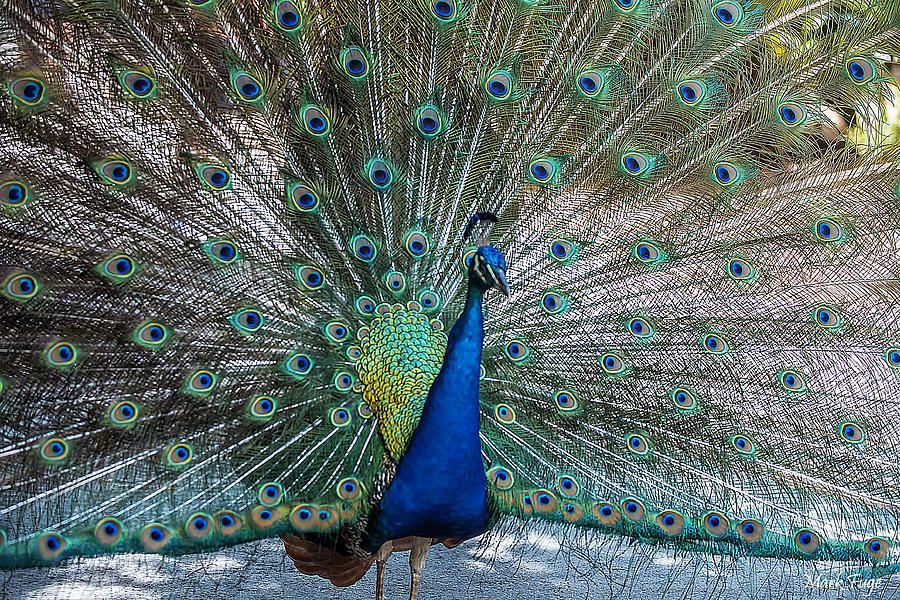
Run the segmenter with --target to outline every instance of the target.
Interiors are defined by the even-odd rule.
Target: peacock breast
[[[363,398],[377,418],[379,430],[389,454],[396,462],[403,455],[418,424],[431,386],[440,370],[447,342],[441,321],[428,317],[416,301],[407,304],[381,305],[376,309],[378,316],[359,333],[361,354],[357,362],[357,368]]]

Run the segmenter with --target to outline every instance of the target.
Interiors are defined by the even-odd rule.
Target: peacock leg
[[[432,538],[415,537],[410,552],[411,583],[410,592],[410,600],[416,600],[419,582],[426,563],[427,555],[430,546],[432,542]]]
[[[392,541],[389,540],[383,544],[376,555],[376,581],[375,600],[383,600],[384,596],[384,578],[386,561],[392,553]]]

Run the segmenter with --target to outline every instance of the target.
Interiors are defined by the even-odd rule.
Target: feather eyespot
[[[222,165],[214,164],[200,164],[196,169],[200,182],[206,187],[214,191],[228,190],[231,186],[231,176],[229,170]]]
[[[796,127],[803,124],[807,117],[807,112],[804,106],[795,102],[784,102],[778,108],[778,114],[782,122],[789,127]]]
[[[94,536],[98,543],[104,546],[112,546],[122,538],[124,530],[121,524],[117,519],[111,518],[105,518],[98,522],[94,530]]]
[[[516,414],[514,409],[510,406],[506,404],[500,404],[495,407],[494,414],[497,419],[498,420],[503,423],[508,424],[512,423],[516,421]]]
[[[740,259],[732,259],[729,263],[727,269],[729,276],[736,281],[741,281],[748,280],[754,277],[755,273],[754,269],[747,261]]]
[[[890,549],[890,543],[886,540],[879,537],[874,537],[865,542],[864,547],[867,554],[873,559],[877,561],[887,559]]]
[[[445,22],[453,20],[457,10],[455,0],[434,0],[431,5],[432,14],[440,21]]]
[[[213,521],[208,515],[201,513],[196,513],[189,517],[185,526],[185,531],[191,539],[198,541],[208,537],[213,530]]]
[[[577,80],[579,88],[587,97],[595,97],[602,89],[605,83],[602,74],[594,70],[589,70],[578,75]]]
[[[877,73],[877,68],[873,62],[866,58],[856,57],[849,60],[846,67],[851,80],[855,85],[863,85],[868,83],[874,79]]]
[[[263,420],[270,419],[275,413],[277,406],[277,401],[272,397],[262,395],[264,396],[258,396],[252,399],[249,405],[249,413],[252,418]]]
[[[314,291],[319,289],[324,285],[325,279],[323,271],[319,267],[308,265],[306,266],[302,266],[297,269],[297,276],[300,283],[308,290]]]
[[[238,312],[234,315],[230,319],[235,328],[242,333],[254,333],[260,330],[264,324],[264,318],[258,311],[251,309],[246,309]]]
[[[630,152],[623,155],[621,159],[621,164],[627,174],[632,175],[638,175],[647,171],[650,163],[647,157],[640,153],[634,152]]]
[[[296,353],[289,357],[286,362],[286,368],[289,374],[296,377],[302,377],[307,375],[312,371],[313,362],[308,355],[300,353]]]
[[[495,466],[488,471],[487,476],[488,480],[496,487],[499,489],[504,490],[511,488],[514,484],[515,479],[512,473],[508,469],[499,466]]]
[[[383,190],[387,189],[391,185],[394,176],[391,168],[386,161],[378,159],[371,160],[367,173],[370,182],[376,189]]]
[[[727,353],[728,349],[728,344],[724,338],[716,334],[711,333],[704,336],[703,341],[703,346],[706,351],[712,354],[719,355]]]
[[[37,279],[30,274],[21,272],[8,276],[4,283],[3,295],[13,300],[24,301],[30,300],[37,295],[41,287]]]
[[[814,554],[820,545],[820,538],[818,534],[808,529],[801,529],[795,534],[794,539],[795,546],[804,553],[809,554]]]
[[[578,402],[575,394],[567,390],[561,390],[554,395],[554,401],[557,408],[562,411],[569,412],[576,410],[578,407]]]
[[[298,210],[302,212],[311,212],[315,211],[319,203],[319,196],[313,189],[308,186],[301,184],[293,184],[290,188],[289,195],[291,202],[290,207]]]
[[[670,396],[677,408],[684,410],[691,410],[696,408],[696,400],[693,392],[683,387],[679,387],[670,391]]]
[[[355,381],[353,377],[349,372],[342,371],[335,374],[333,381],[335,388],[340,392],[347,392],[353,388]]]
[[[154,349],[159,347],[166,342],[169,333],[166,327],[159,323],[155,322],[146,322],[137,328],[134,334],[133,338],[135,342],[148,348]]]
[[[621,357],[614,353],[606,353],[600,358],[601,365],[604,371],[608,374],[621,374],[625,369],[625,364]]]
[[[259,530],[266,530],[273,526],[281,517],[283,513],[274,509],[263,506],[256,506],[251,512],[251,522]]]
[[[371,298],[367,296],[362,296],[357,299],[355,303],[357,311],[364,315],[371,315],[374,313],[376,305],[375,301]]]
[[[373,416],[373,412],[369,404],[365,402],[361,402],[358,406],[357,411],[360,416],[365,419],[371,418]]]
[[[52,464],[61,463],[68,457],[69,451],[69,446],[66,441],[59,437],[55,437],[44,441],[39,448],[39,453],[40,457],[45,463]]]
[[[440,306],[441,300],[440,296],[437,292],[427,289],[420,292],[418,299],[423,308],[424,312],[430,312],[436,309]]]
[[[629,520],[637,522],[644,518],[645,512],[644,506],[638,500],[631,498],[624,500],[621,505],[622,512]]]
[[[748,437],[744,435],[736,435],[731,437],[730,441],[733,448],[743,455],[753,455],[755,452],[755,447],[753,441]]]
[[[315,525],[313,517],[315,513],[315,507],[306,505],[307,506],[298,506],[293,509],[290,516],[291,523],[297,530],[306,531],[312,529]]]
[[[358,346],[349,346],[345,353],[349,360],[356,362],[362,355],[362,349]]]
[[[221,534],[227,536],[232,535],[241,529],[243,523],[240,517],[236,514],[230,511],[219,511],[215,516],[216,527]]]
[[[865,439],[865,433],[863,428],[858,423],[848,422],[840,424],[839,431],[840,437],[846,441],[855,444],[861,444]]]
[[[740,175],[740,170],[734,164],[722,161],[716,164],[713,168],[714,179],[720,184],[727,187],[731,186],[738,182]]]
[[[57,342],[48,346],[44,354],[44,359],[49,367],[60,368],[68,368],[75,364],[78,358],[78,351],[75,346],[67,342]]]
[[[633,453],[641,456],[646,455],[650,452],[651,447],[646,437],[640,434],[631,434],[627,439],[627,448]]]
[[[202,369],[195,372],[188,377],[185,392],[195,395],[205,395],[211,392],[217,383],[217,377],[208,370]]]
[[[657,524],[668,536],[678,536],[683,530],[685,522],[684,516],[673,510],[665,510],[658,515],[656,519]]]
[[[702,82],[694,80],[689,80],[681,83],[678,89],[680,98],[686,105],[693,106],[699,104],[705,97],[707,92],[707,88]]]
[[[133,175],[133,171],[131,165],[123,159],[110,159],[98,164],[96,168],[98,173],[105,182],[111,185],[116,186],[124,185],[130,182]]]
[[[577,495],[580,489],[580,487],[575,479],[567,475],[562,475],[557,480],[557,487],[562,495],[568,497],[573,497]]]
[[[100,274],[112,280],[121,282],[126,281],[132,277],[136,271],[136,264],[132,258],[125,254],[114,254],[106,259],[102,264],[100,268]]]
[[[520,340],[513,340],[508,343],[505,348],[505,352],[508,358],[509,358],[515,362],[520,362],[527,358],[530,353],[529,348]]]
[[[425,106],[419,109],[415,120],[416,126],[420,134],[428,138],[435,137],[442,129],[443,121],[437,109],[431,106]]]
[[[531,179],[538,183],[546,183],[552,181],[556,173],[556,166],[551,160],[542,158],[534,160],[529,164],[529,174]]]
[[[327,134],[330,129],[330,122],[327,116],[323,110],[316,106],[310,106],[306,107],[303,111],[303,125],[307,132],[315,136],[322,136]]]
[[[352,78],[357,79],[363,78],[367,74],[369,69],[368,60],[362,49],[356,46],[352,46],[343,51],[342,56],[342,65],[345,73]]]
[[[781,385],[785,390],[793,392],[800,392],[805,391],[806,387],[803,376],[797,371],[793,370],[785,370],[779,374],[779,381]]]
[[[737,3],[729,1],[723,1],[716,4],[712,7],[713,14],[719,23],[727,28],[732,28],[739,24],[743,17],[743,10]]]
[[[760,541],[764,532],[764,527],[763,523],[755,519],[748,519],[740,522],[737,526],[737,530],[740,536],[748,543],[756,543]]]
[[[155,80],[148,74],[144,72],[135,70],[124,71],[120,76],[120,82],[124,89],[132,96],[139,99],[145,99],[153,95],[156,88]]]
[[[109,418],[112,426],[123,427],[131,425],[136,422],[139,412],[137,405],[133,402],[129,401],[120,401],[113,405],[109,412]]]
[[[535,512],[546,514],[555,512],[558,506],[558,500],[553,494],[546,490],[536,490],[531,494],[532,506]]]
[[[644,241],[637,244],[634,249],[634,256],[641,262],[649,264],[659,262],[662,260],[662,253],[656,245],[648,241]]]
[[[340,498],[345,501],[353,501],[360,497],[362,490],[362,486],[358,479],[352,478],[342,479],[337,486],[337,492]]]
[[[264,97],[263,91],[263,87],[258,79],[246,73],[238,73],[232,80],[232,85],[238,96],[242,101],[252,103],[257,101]]]
[[[288,32],[295,31],[302,23],[302,17],[298,6],[293,2],[289,0],[282,0],[275,5],[274,10],[275,21],[278,27],[284,31]]]
[[[502,70],[493,74],[485,83],[485,88],[491,98],[498,100],[504,100],[510,97],[512,86],[512,81],[510,75]]]
[[[600,523],[602,525],[609,527],[616,525],[621,519],[621,513],[619,509],[613,505],[607,502],[602,502],[595,505],[592,510],[593,515]]]
[[[53,532],[45,532],[37,538],[36,545],[41,558],[47,561],[57,559],[67,547],[68,543],[65,538],[58,534]]]
[[[412,256],[416,258],[423,256],[428,253],[430,247],[428,239],[422,232],[413,232],[407,236],[405,243],[406,251]]]
[[[628,331],[634,336],[640,338],[647,338],[653,335],[653,329],[651,324],[645,319],[638,317],[631,319],[628,323]]]
[[[29,190],[28,186],[21,182],[16,180],[9,180],[0,183],[0,204],[13,208],[23,206],[29,199]]]
[[[715,537],[722,537],[727,533],[730,527],[730,522],[724,514],[714,511],[706,514],[703,519],[703,525],[705,530],[711,535]]]
[[[640,0],[615,0],[616,5],[622,10],[629,13],[633,9],[640,4]]]
[[[565,311],[567,304],[565,300],[561,295],[548,291],[543,294],[541,304],[543,311],[549,314],[559,314]]]
[[[406,280],[404,275],[397,271],[386,273],[385,284],[388,290],[396,294],[402,293],[406,286]]]
[[[217,266],[227,265],[232,263],[239,258],[239,254],[235,244],[228,240],[214,240],[204,245],[204,250]]]
[[[575,245],[568,241],[561,239],[555,239],[550,244],[550,253],[551,257],[560,262],[566,261],[574,256],[575,252]]]
[[[821,219],[815,223],[815,231],[817,239],[824,242],[828,242],[841,241],[843,238],[843,231],[840,225],[829,219]]]
[[[140,536],[143,547],[149,552],[158,552],[164,548],[171,540],[172,536],[171,532],[164,526],[158,523],[152,523],[143,528]]]
[[[331,423],[336,427],[343,427],[349,425],[352,420],[352,415],[346,408],[340,407],[331,410],[330,415]]]
[[[885,355],[885,359],[889,366],[895,369],[900,368],[900,348],[891,348],[886,351]]]
[[[819,306],[814,311],[814,317],[816,322],[820,327],[828,329],[837,328],[840,324],[840,318],[837,312],[832,308],[825,306]]]
[[[170,447],[166,454],[166,461],[168,466],[175,468],[183,468],[187,466],[193,458],[193,449],[188,445],[184,443],[179,443]]]
[[[377,256],[377,248],[374,242],[367,236],[362,234],[357,234],[351,241],[351,246],[353,254],[357,259],[366,262],[370,262]]]
[[[258,497],[260,504],[267,506],[273,506],[281,502],[284,494],[282,485],[275,482],[269,482],[262,485],[259,490]]]
[[[30,107],[40,105],[45,99],[45,84],[40,80],[31,76],[26,76],[17,78],[10,82],[8,90],[17,101]]]

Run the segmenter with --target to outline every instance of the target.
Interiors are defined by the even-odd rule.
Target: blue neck
[[[374,552],[385,541],[411,535],[439,538],[471,538],[487,530],[489,517],[486,505],[485,474],[479,434],[479,380],[484,331],[483,302],[484,289],[470,283],[465,308],[449,333],[447,347],[442,367],[431,387],[418,425],[410,441],[408,449],[398,464],[396,473],[378,508],[371,517],[368,528],[369,541],[364,546]]]

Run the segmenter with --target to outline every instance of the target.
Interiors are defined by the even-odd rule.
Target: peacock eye
[[[282,0],[275,5],[274,12],[275,19],[278,27],[285,31],[294,31],[301,25],[302,19],[299,7],[293,2],[289,0]]]
[[[654,263],[660,261],[662,257],[662,254],[656,245],[650,242],[645,241],[637,244],[634,249],[634,256],[640,261],[644,263]]]
[[[335,427],[343,427],[348,425],[351,423],[352,419],[351,413],[345,408],[334,408],[330,414],[330,420]]]
[[[801,374],[794,370],[786,370],[780,374],[779,379],[782,386],[785,390],[795,392],[801,392],[806,389],[804,380]]]
[[[25,273],[17,273],[8,277],[4,283],[3,294],[9,298],[22,301],[28,300],[35,297],[39,290],[40,286],[36,278],[29,274]]]
[[[729,262],[727,270],[730,277],[737,281],[741,281],[751,279],[755,274],[753,267],[746,261],[742,259],[734,259]]]
[[[727,187],[735,184],[739,179],[740,175],[740,171],[734,164],[727,162],[718,162],[713,169],[714,179],[720,184]]]
[[[114,426],[125,426],[130,425],[136,421],[138,416],[138,408],[132,401],[120,401],[111,407],[109,414],[109,418]]]
[[[863,427],[857,423],[851,422],[845,422],[840,425],[839,430],[841,438],[850,443],[858,444],[864,441],[865,435]]]
[[[45,87],[44,83],[35,77],[25,76],[13,80],[9,85],[9,91],[16,100],[28,106],[35,106],[41,103],[44,99]]]
[[[330,123],[328,117],[319,107],[310,105],[303,110],[303,123],[306,131],[315,136],[321,136],[327,134],[330,128]]]
[[[600,358],[601,366],[605,372],[611,374],[617,374],[623,372],[625,368],[625,364],[621,357],[614,353],[606,353]]]
[[[790,127],[795,127],[804,123],[807,117],[807,112],[804,106],[795,102],[785,102],[780,105],[778,109],[778,113],[783,123],[784,123]]]
[[[324,284],[325,279],[322,270],[314,266],[301,266],[297,272],[298,278],[301,284],[308,290],[316,290],[321,288]]]
[[[393,180],[393,173],[391,169],[385,161],[376,159],[376,160],[371,161],[368,171],[368,176],[371,183],[378,189],[385,189],[390,186]]]
[[[827,329],[837,328],[840,324],[840,318],[837,312],[832,308],[825,306],[819,306],[814,311],[814,317],[817,324],[821,327]]]
[[[578,403],[577,398],[574,393],[568,390],[560,390],[554,396],[554,400],[556,407],[560,410],[567,412],[573,411],[578,408]]]
[[[728,346],[724,338],[716,334],[707,334],[703,340],[703,346],[709,353],[720,355],[726,353],[728,349]]]
[[[623,155],[621,159],[621,163],[626,172],[630,175],[638,175],[646,171],[649,166],[649,160],[645,155],[635,152],[631,152]]]
[[[860,57],[850,59],[847,63],[847,70],[853,83],[859,85],[863,85],[873,80],[877,72],[875,65],[868,59]]]
[[[356,307],[358,311],[364,315],[370,315],[374,313],[376,304],[374,300],[367,296],[360,296],[356,301]]]
[[[557,239],[550,242],[550,255],[556,260],[561,262],[566,261],[574,256],[575,252],[575,247],[573,243],[563,239]]]
[[[707,92],[706,87],[701,81],[689,80],[681,83],[678,89],[680,99],[687,105],[692,106],[701,102],[705,97]]]
[[[580,90],[589,97],[595,97],[600,91],[603,88],[604,82],[602,75],[598,71],[590,70],[581,73],[577,79]]]
[[[186,466],[193,458],[193,449],[188,445],[184,443],[177,443],[170,447],[166,454],[167,464],[171,467],[181,468]]]
[[[277,403],[275,399],[269,396],[257,396],[249,403],[249,411],[251,416],[258,419],[267,419],[273,416],[277,407]]]
[[[505,72],[501,71],[492,75],[486,82],[485,87],[489,95],[493,98],[499,100],[507,99],[510,95],[512,87],[512,82],[510,76]]]
[[[129,70],[121,74],[120,81],[122,85],[128,93],[136,98],[142,99],[147,98],[152,95],[156,87],[154,79],[148,74],[141,71],[133,70]]]
[[[439,113],[434,107],[426,106],[421,109],[417,117],[416,122],[417,128],[422,135],[430,138],[440,132],[442,124],[442,120]]]
[[[631,434],[627,440],[627,444],[630,451],[636,454],[641,455],[647,454],[649,452],[650,446],[647,438],[640,434]]]
[[[216,376],[208,370],[203,369],[194,372],[187,380],[187,392],[196,395],[204,395],[211,392],[217,382]]]
[[[289,373],[296,376],[304,376],[309,374],[313,365],[312,360],[306,354],[298,353],[290,356],[286,363],[286,367]]]
[[[406,281],[405,277],[401,272],[394,271],[387,274],[385,278],[385,284],[389,291],[396,293],[402,292],[406,286]]]
[[[236,313],[231,318],[232,324],[242,333],[253,333],[258,331],[264,325],[264,320],[262,316],[258,311],[251,309],[246,309]]]
[[[650,322],[643,318],[637,317],[630,320],[628,324],[629,332],[636,337],[641,338],[646,338],[653,335],[653,329]]]
[[[425,255],[429,250],[429,242],[427,238],[423,233],[417,232],[413,232],[406,238],[405,246],[408,253],[412,256],[417,258]]]
[[[515,422],[516,418],[515,410],[510,406],[506,404],[500,404],[495,407],[494,415],[501,422],[507,424]]]
[[[49,366],[57,368],[64,368],[73,366],[78,358],[78,351],[75,346],[67,342],[57,342],[49,345],[44,354],[45,360]]]
[[[230,173],[224,166],[215,164],[205,164],[199,166],[197,172],[201,182],[208,188],[217,191],[228,189],[231,184],[231,177]]]
[[[263,98],[263,88],[258,79],[246,73],[240,73],[233,79],[232,84],[240,99],[246,102],[253,102]]]
[[[375,244],[368,236],[360,234],[360,235],[355,236],[351,242],[353,253],[356,258],[364,262],[371,262],[377,254],[377,249]]]
[[[14,180],[0,182],[0,205],[4,205],[15,208],[24,205],[29,199],[29,188],[22,182]]]
[[[515,362],[519,362],[525,359],[529,355],[530,351],[528,347],[520,340],[513,340],[506,345],[505,350],[507,356]]]
[[[742,435],[736,435],[731,438],[731,444],[735,450],[744,455],[752,455],[755,451],[755,445],[749,437]]]
[[[535,182],[542,183],[550,182],[553,178],[556,171],[556,167],[553,162],[547,159],[538,159],[531,162],[529,168],[530,175]]]
[[[106,182],[114,186],[124,185],[130,181],[132,177],[132,167],[127,161],[120,159],[111,159],[100,163],[97,167],[97,171]]]
[[[434,290],[427,289],[420,292],[418,299],[425,312],[430,312],[439,307],[441,300],[440,296]]]
[[[843,231],[840,225],[834,221],[829,219],[820,219],[815,226],[816,237],[821,241],[826,242],[831,242],[843,240]]]
[[[729,0],[717,3],[712,8],[713,14],[719,23],[727,28],[732,28],[739,24],[743,16],[743,11],[739,5]]]
[[[696,407],[696,400],[693,393],[689,390],[685,388],[675,388],[670,392],[670,396],[675,405],[679,408],[685,410],[690,410]]]
[[[433,15],[439,20],[444,22],[452,20],[456,12],[456,5],[455,0],[433,0],[431,7]]]
[[[301,184],[296,184],[291,187],[289,195],[291,199],[292,207],[303,212],[311,212],[315,210],[319,203],[319,196],[313,189],[308,186]]]

